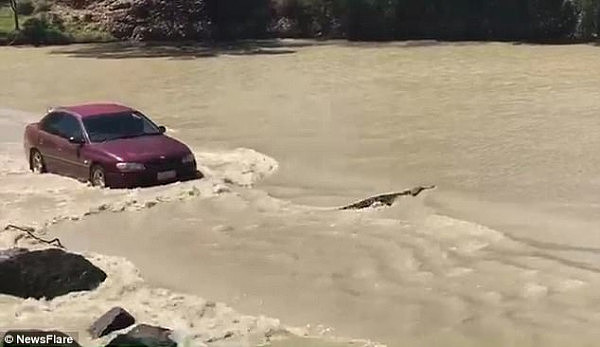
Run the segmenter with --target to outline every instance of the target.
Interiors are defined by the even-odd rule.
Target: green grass
[[[80,23],[70,23],[66,22],[65,25],[64,30],[72,39],[74,43],[87,43],[110,42],[115,41],[115,38],[111,35],[109,33],[88,27],[85,26]]]
[[[65,43],[62,41],[77,43],[104,42],[108,42],[116,40],[110,34],[96,29],[92,29],[79,24],[66,22],[61,34],[58,28],[50,28],[46,29],[47,36],[49,30],[53,31],[50,36],[54,37],[58,37],[57,34],[60,33],[61,38],[60,43]],[[1,45],[10,41],[11,33],[14,33],[14,23],[12,10],[6,6],[0,6],[0,45]],[[27,19],[33,17],[20,15],[19,18],[21,29],[23,29],[23,25]],[[59,43],[60,42],[47,42],[45,43]]]
[[[5,34],[5,35],[9,32],[13,31],[14,27],[13,17],[12,12],[9,7],[0,7],[0,34]]]
[[[9,6],[0,6],[0,40],[7,37],[9,33],[14,32],[14,24],[13,13]],[[27,16],[19,15],[19,23],[21,24],[31,16]]]
[[[93,43],[108,42],[112,42],[116,40],[115,38],[108,33],[100,31],[95,31],[89,30],[79,31],[66,31],[71,36],[74,43]]]

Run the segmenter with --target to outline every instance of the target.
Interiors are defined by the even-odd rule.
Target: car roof
[[[88,103],[84,104],[58,107],[51,110],[56,111],[66,111],[78,115],[83,118],[90,116],[105,114],[110,114],[123,112],[134,111],[132,108],[122,105],[115,103]]]

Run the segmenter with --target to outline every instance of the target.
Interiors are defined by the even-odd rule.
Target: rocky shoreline
[[[53,333],[74,337],[77,341],[70,346],[203,346],[222,345],[249,346],[268,345],[274,341],[315,336],[307,329],[286,327],[276,319],[261,316],[257,317],[242,315],[224,304],[148,286],[134,266],[125,259],[94,254],[75,254],[55,244],[51,244],[15,228],[7,228],[0,232],[0,324],[8,330],[6,334],[21,332],[41,335]],[[377,346],[370,342],[323,339],[321,346]]]
[[[247,342],[267,343],[273,335],[285,335],[291,333],[276,320],[264,317],[243,316],[224,305],[189,296],[175,294],[167,290],[148,287],[133,266],[125,260],[96,255],[80,255],[67,252],[55,246],[45,244],[17,230],[10,229],[0,232],[0,267],[3,281],[0,289],[0,323],[11,330],[25,330],[33,328],[51,331],[78,332],[80,345],[110,345],[111,341],[135,338],[170,339],[171,334],[180,334],[171,341],[182,342],[187,339],[195,345],[203,345],[220,340],[229,339],[247,345],[255,345]],[[102,334],[92,333],[99,330],[97,321],[107,320],[105,314],[115,306],[126,307],[136,319],[146,326],[138,326],[124,334],[123,329],[130,327],[117,324],[117,329],[105,327]],[[163,327],[169,334],[158,333],[158,328],[147,328],[147,326]]]
[[[219,11],[214,11],[206,0],[191,0],[179,2],[159,0],[28,0],[26,1],[43,1],[46,5],[45,11],[33,15],[24,22],[22,30],[9,33],[0,33],[0,45],[29,44],[39,45],[81,43],[92,43],[122,41],[169,42],[192,42],[208,44],[219,42],[230,42],[242,39],[281,39],[286,38],[341,39],[375,41],[413,40],[434,39],[444,41],[498,41],[543,44],[574,44],[595,42],[597,35],[566,34],[545,36],[544,35],[496,36],[427,35],[389,36],[380,33],[372,37],[366,34],[348,32],[349,28],[342,29],[343,20],[324,9],[321,15],[313,13],[316,9],[310,10],[297,8],[296,11],[309,11],[302,15],[288,9],[277,1],[259,8],[255,18],[250,15],[241,16],[235,12],[226,14],[232,18],[220,18]],[[238,12],[243,13],[241,7]]]

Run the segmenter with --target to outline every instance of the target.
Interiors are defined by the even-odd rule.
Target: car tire
[[[47,172],[45,162],[41,152],[36,149],[32,149],[30,155],[30,170],[35,173],[41,174]]]
[[[103,188],[107,187],[106,181],[106,177],[104,169],[99,165],[93,165],[90,171],[90,181],[92,185],[98,187]]]

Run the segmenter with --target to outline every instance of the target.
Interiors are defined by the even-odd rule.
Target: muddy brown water
[[[93,100],[115,100],[138,107],[196,150],[216,153],[244,146],[276,159],[280,170],[251,188],[233,187],[234,192],[205,199],[176,200],[138,211],[96,214],[77,222],[62,222],[50,228],[72,248],[125,256],[134,262],[149,281],[178,290],[224,301],[243,312],[275,316],[292,325],[321,325],[332,328],[336,335],[370,339],[396,346],[535,346],[592,345],[596,339],[600,249],[600,159],[600,72],[599,47],[583,45],[563,46],[512,45],[502,43],[409,45],[332,43],[320,45],[292,45],[280,54],[251,54],[183,55],[174,53],[113,55],[81,45],[58,48],[0,48],[1,108],[40,114],[47,106]],[[395,207],[379,211],[333,212],[322,207],[341,205],[368,195],[434,183],[439,188],[415,199],[403,199]],[[64,204],[93,201],[94,196],[64,189]],[[27,213],[23,202],[2,217],[9,219]],[[11,184],[20,185],[19,166],[6,180]],[[5,190],[4,199],[16,199],[17,192]],[[18,137],[7,131],[2,136],[18,143]],[[18,157],[8,154],[9,162],[18,164]]]

